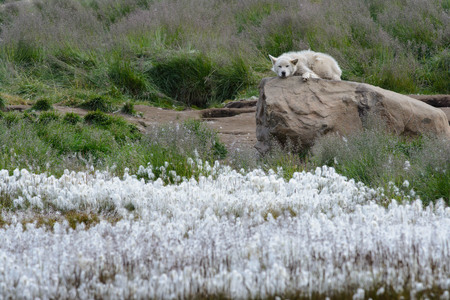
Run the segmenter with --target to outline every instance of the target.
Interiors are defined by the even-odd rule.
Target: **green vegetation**
[[[242,59],[233,60],[229,65],[219,66],[208,57],[200,53],[184,53],[186,54],[176,55],[155,63],[154,65],[147,73],[159,89],[166,94],[190,106],[206,107],[215,102],[221,102],[227,99],[234,98],[240,89],[248,87],[252,82],[252,78],[249,68]]]
[[[345,137],[337,136],[328,136],[321,139],[312,149],[312,163],[317,166],[326,165],[334,167],[338,173],[375,188],[383,187],[388,197],[395,197],[397,191],[413,198],[417,194],[426,204],[437,199],[442,198],[450,205],[450,141],[436,137],[422,137],[409,140],[385,132],[383,126],[366,129],[362,132]]]
[[[119,176],[127,172],[146,179],[161,177],[166,183],[197,176],[206,170],[201,164],[213,164],[216,159],[223,160],[237,170],[259,167],[266,171],[281,169],[286,180],[296,171],[310,170],[325,164],[334,167],[340,173],[375,188],[383,187],[387,200],[397,196],[396,191],[412,197],[411,189],[427,203],[442,197],[449,204],[450,163],[448,142],[429,137],[407,140],[387,134],[380,128],[372,128],[344,139],[336,136],[324,138],[309,152],[299,153],[293,144],[283,148],[275,145],[270,154],[257,158],[253,152],[233,150],[230,154],[215,133],[199,121],[189,121],[179,125],[162,125],[144,134],[121,118],[106,114],[116,111],[135,115],[134,103],[145,103],[168,108],[217,106],[227,100],[256,94],[259,81],[264,77],[273,76],[268,55],[278,55],[286,51],[308,49],[327,53],[335,57],[343,70],[343,79],[364,82],[403,93],[450,93],[449,8],[448,1],[438,0],[413,2],[377,0],[305,0],[193,1],[109,0],[50,0],[8,6],[0,11],[0,169],[26,168],[35,173],[45,172],[59,176],[65,170],[105,170]],[[83,118],[73,113],[61,115],[51,109],[55,103],[88,109],[89,113]],[[4,111],[7,103],[34,103],[32,110],[22,113]],[[7,206],[10,200],[0,195],[1,207]]]
[[[205,174],[203,164],[208,163],[211,167],[215,160],[222,160],[236,170],[244,169],[249,170],[260,166],[264,171],[274,170],[280,172],[285,179],[290,179],[294,172],[313,170],[317,167],[324,165],[333,166],[338,173],[377,189],[383,187],[387,204],[392,198],[403,199],[415,199],[417,194],[426,204],[442,197],[450,205],[450,141],[434,137],[425,136],[413,139],[406,139],[386,132],[382,125],[376,124],[361,132],[345,137],[337,136],[328,136],[320,139],[310,151],[299,152],[292,142],[283,148],[275,143],[271,152],[262,157],[257,157],[253,151],[245,150],[233,150],[229,154],[224,144],[220,142],[216,133],[200,121],[190,120],[178,125],[163,125],[152,129],[146,134],[139,132],[135,126],[116,116],[111,116],[100,111],[90,112],[83,118],[71,113],[62,116],[55,112],[51,111],[38,114],[10,112],[4,113],[0,116],[0,169],[11,170],[25,168],[34,172],[46,172],[50,174],[61,175],[65,169],[76,170],[89,170],[93,167],[99,170],[106,170],[115,175],[123,175],[125,171],[147,179],[161,178],[167,183],[179,182],[183,178],[197,177],[200,173]]]
[[[63,118],[63,121],[74,125],[82,121],[82,118],[78,115],[72,112],[70,113],[66,113]]]
[[[130,124],[120,117],[111,116],[99,111],[87,113],[83,119],[72,113],[67,114],[63,117],[54,112],[44,112],[37,116],[13,112],[3,113],[0,117],[0,169],[12,170],[25,168],[33,172],[47,172],[58,176],[64,173],[64,169],[75,170],[88,170],[92,167],[99,170],[109,170],[112,174],[123,175],[126,167],[133,174],[137,174],[140,166],[151,166],[151,171],[168,182],[175,179],[171,171],[175,171],[178,176],[189,178],[193,176],[199,176],[197,162],[189,163],[192,159],[213,164],[216,159],[223,158],[226,154],[225,146],[219,141],[216,133],[199,121],[190,120],[179,126],[163,126],[153,130],[147,136],[140,133],[135,126]]]
[[[135,115],[136,114],[136,110],[134,108],[134,104],[130,101],[128,102],[127,102],[122,106],[121,111],[123,113],[131,115]]]
[[[60,119],[60,115],[58,113],[50,111],[51,112],[46,112],[48,111],[44,112],[39,115],[38,122],[44,125],[46,125],[50,123],[50,122],[57,121]]]
[[[108,97],[100,95],[93,95],[87,100],[83,102],[79,105],[79,107],[93,111],[112,112],[114,109],[112,102]]]
[[[36,101],[35,103],[32,107],[33,110],[41,111],[45,111],[52,110],[53,108],[51,103],[49,100],[49,99],[44,98]]]
[[[87,1],[71,0],[65,1],[52,0],[21,5],[9,5],[0,11],[0,83],[3,93],[34,101],[44,98],[52,99],[51,103],[59,102],[109,112],[128,99],[168,107],[174,104],[202,107],[211,106],[243,94],[253,94],[260,79],[272,75],[267,54],[278,55],[286,51],[308,49],[329,53],[337,59],[343,70],[343,79],[370,83],[404,93],[450,93],[448,0],[418,1],[413,5],[400,1],[370,0],[361,2],[356,0],[293,1],[257,0],[230,2],[171,1],[167,0],[157,1],[143,0],[123,1],[101,0]]]
[[[6,105],[7,105],[7,101],[0,95],[0,112],[5,109]]]

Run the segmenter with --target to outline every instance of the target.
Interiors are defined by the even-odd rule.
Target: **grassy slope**
[[[336,58],[342,67],[344,79],[366,82],[404,93],[449,93],[450,72],[448,0],[416,0],[412,2],[375,0],[267,1],[260,0],[240,1],[153,1],[71,0],[65,1],[51,0],[30,5],[14,5],[14,1],[0,10],[0,92],[10,102],[33,100],[46,97],[53,101],[75,105],[100,95],[110,97],[114,102],[144,101],[163,106],[181,105],[206,106],[242,95],[254,94],[257,83],[263,76],[271,76],[268,54],[278,55],[285,51],[310,48],[317,51],[327,52]]]

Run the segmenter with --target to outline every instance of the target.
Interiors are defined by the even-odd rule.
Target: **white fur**
[[[277,58],[269,55],[273,65],[272,69],[280,78],[284,78],[297,75],[302,76],[304,82],[310,78],[318,78],[336,80],[341,80],[341,76],[342,72],[336,60],[327,54],[316,52],[309,50],[304,50],[297,52],[288,52],[283,54]]]

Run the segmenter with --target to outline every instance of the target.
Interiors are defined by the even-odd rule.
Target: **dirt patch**
[[[145,131],[150,130],[153,126],[163,124],[177,123],[182,122],[188,119],[197,119],[205,121],[209,126],[218,132],[220,140],[225,143],[228,149],[239,148],[253,148],[256,143],[256,121],[255,117],[256,107],[244,107],[240,109],[230,109],[226,108],[199,110],[194,110],[176,111],[140,105],[136,105],[135,109],[142,117],[137,117],[121,114],[125,119],[138,125],[141,130]]]

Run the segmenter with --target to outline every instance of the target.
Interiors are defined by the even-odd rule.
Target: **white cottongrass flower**
[[[146,182],[129,175],[119,178],[100,172],[65,172],[61,178],[15,170],[11,177],[7,170],[0,170],[0,197],[7,197],[24,207],[31,204],[38,211],[50,207],[57,211],[74,210],[101,213],[106,204],[123,218],[115,224],[103,221],[89,228],[80,225],[74,231],[66,221],[55,224],[51,231],[32,223],[23,228],[20,208],[16,213],[2,211],[2,218],[9,223],[0,229],[0,298],[149,298],[168,299],[223,294],[227,297],[239,299],[273,297],[287,293],[309,296],[313,293],[331,297],[335,291],[351,290],[355,299],[363,299],[369,289],[380,295],[384,293],[380,286],[400,292],[407,286],[411,295],[424,290],[438,287],[444,291],[450,288],[448,273],[450,266],[450,210],[442,200],[425,208],[419,200],[401,205],[394,201],[386,208],[376,204],[377,191],[339,175],[330,167],[317,168],[314,172],[295,173],[288,182],[273,172],[266,174],[260,169],[243,174],[214,164],[215,176],[202,176],[185,180],[176,185],[164,185],[161,179]],[[132,204],[135,209],[131,215],[125,207]]]
[[[404,164],[403,170],[404,169],[406,171],[410,169],[411,167],[410,163],[407,159]]]

